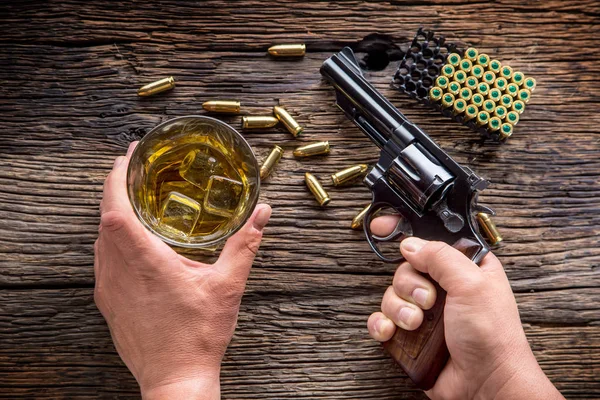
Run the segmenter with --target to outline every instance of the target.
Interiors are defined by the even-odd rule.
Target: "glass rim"
[[[127,173],[127,189],[129,202],[137,218],[145,228],[158,237],[164,242],[172,246],[194,249],[210,249],[227,239],[240,230],[247,221],[249,217],[244,220],[225,235],[207,242],[195,244],[177,241],[163,235],[148,224],[134,205],[131,196],[129,188],[129,184],[132,167],[131,161],[139,150],[142,144],[157,131],[167,124],[182,119],[187,119],[191,118],[207,120],[221,125],[225,128],[231,130],[246,146],[252,156],[255,165],[257,186],[256,191],[257,194],[248,208],[252,210],[251,216],[258,202],[260,191],[260,167],[254,151],[244,136],[229,124],[216,118],[203,115],[187,115],[172,118],[162,122],[154,127],[140,139],[130,158]]]

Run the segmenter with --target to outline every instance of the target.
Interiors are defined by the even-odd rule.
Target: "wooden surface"
[[[496,252],[504,264],[514,290],[528,338],[543,369],[567,398],[600,398],[600,99],[598,42],[600,7],[596,1],[535,1],[465,2],[461,1],[381,2],[235,1],[162,2],[34,2],[21,0],[0,2],[0,332],[0,398],[84,397],[137,398],[138,386],[116,354],[105,323],[93,303],[93,243],[96,237],[102,184],[114,158],[161,121],[186,114],[202,114],[201,101],[216,98],[241,99],[245,113],[268,113],[274,104],[285,104],[306,128],[300,140],[281,130],[246,135],[261,159],[276,142],[288,151],[273,177],[263,186],[261,198],[273,206],[273,217],[249,281],[236,333],[224,361],[222,380],[223,399],[312,398],[360,399],[425,398],[368,336],[365,326],[368,315],[376,309],[395,269],[373,256],[361,233],[349,229],[351,218],[371,199],[368,190],[360,184],[347,188],[329,188],[333,201],[320,209],[302,182],[305,170],[324,178],[346,164],[376,161],[377,149],[335,108],[332,88],[321,80],[318,69],[323,60],[346,44],[355,46],[369,33],[387,34],[404,46],[420,25],[474,45],[537,79],[539,86],[513,137],[504,145],[480,142],[473,132],[415,103],[388,88],[396,63],[366,75],[386,96],[456,158],[493,182],[480,199],[498,211],[497,223],[506,241]],[[273,60],[265,55],[270,43],[305,42],[309,53],[298,61]],[[330,156],[301,161],[294,160],[290,150],[300,143],[328,139],[333,147]],[[170,93],[142,100],[135,95],[138,86],[171,74],[179,85]],[[224,119],[239,125],[239,116]]]

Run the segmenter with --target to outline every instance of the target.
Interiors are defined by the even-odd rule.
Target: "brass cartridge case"
[[[455,96],[450,93],[447,93],[443,95],[442,100],[442,105],[444,108],[448,108],[452,106],[455,100]]]
[[[456,82],[457,81],[453,81],[449,83],[447,90],[449,93],[456,97],[459,94],[461,87],[460,83]]]
[[[480,111],[477,116],[477,118],[476,122],[478,126],[482,126],[487,124],[490,118],[490,114],[488,112],[484,111]]]
[[[272,172],[274,168],[277,164],[283,155],[284,151],[279,145],[275,145],[267,157],[264,161],[260,168],[260,179],[263,180],[267,178]]]
[[[488,67],[488,66],[490,62],[490,58],[487,54],[481,53],[477,58],[477,64],[484,68]]]
[[[475,62],[479,53],[477,49],[472,47],[465,50],[464,57],[472,62]]]
[[[513,125],[510,123],[506,122],[502,124],[500,128],[500,139],[505,139],[511,136],[513,132]]]
[[[435,85],[436,86],[442,89],[446,89],[449,83],[450,82],[448,77],[444,76],[439,76],[436,78]]]
[[[482,79],[483,81],[484,82],[491,86],[493,86],[494,83],[496,79],[496,75],[495,73],[491,71],[486,71],[488,72],[485,72]]]
[[[494,111],[494,116],[499,118],[502,120],[506,117],[507,111],[506,107],[502,106],[497,106]]]
[[[170,77],[159,80],[143,86],[138,91],[138,96],[143,97],[149,96],[163,92],[171,89],[175,87],[175,80],[171,75]]]
[[[506,121],[514,126],[518,124],[519,120],[519,116],[518,112],[514,111],[509,111],[507,114]]]
[[[301,57],[305,55],[306,49],[306,44],[282,44],[280,45],[276,45],[272,46],[268,49],[268,53],[272,56],[277,57]]]
[[[457,71],[456,71],[453,77],[453,80],[461,84],[461,85],[465,82],[467,78],[467,74],[465,71],[459,70]]]
[[[459,97],[464,100],[468,102],[471,98],[472,97],[472,93],[471,89],[465,87],[460,90]]]
[[[468,88],[473,92],[477,91],[477,87],[479,82],[477,78],[472,76],[471,76],[467,78],[465,83],[464,86]]]
[[[476,93],[472,95],[471,100],[471,104],[472,104],[479,108],[482,107],[484,100],[485,100],[483,96],[479,93]]]
[[[483,66],[479,65],[474,65],[470,72],[472,76],[480,80],[485,72],[485,68]]]
[[[364,219],[366,214],[372,205],[370,204],[367,206],[362,210],[353,218],[351,226],[352,229],[357,230],[361,229],[363,226]]]
[[[528,89],[522,89],[518,91],[518,93],[517,98],[526,104],[528,103],[530,99],[531,93]]]
[[[511,110],[517,112],[518,114],[522,114],[523,113],[525,109],[525,105],[523,101],[519,100],[515,100],[512,105]]]
[[[516,98],[518,94],[519,88],[519,86],[513,83],[509,83],[505,92],[514,98]]]
[[[338,186],[342,185],[347,182],[351,181],[361,176],[365,173],[368,168],[368,164],[359,164],[344,169],[337,172],[331,175],[332,181],[334,186]]]
[[[279,123],[279,121],[276,117],[270,116],[242,116],[242,129],[260,129],[269,128],[273,127]]]
[[[442,88],[435,86],[436,87],[432,87],[429,91],[429,96],[431,101],[436,102],[440,101],[442,97],[443,93],[443,92]],[[441,77],[444,78],[446,77]]]
[[[534,78],[530,77],[529,77],[525,79],[524,84],[524,88],[528,89],[531,93],[533,93],[536,87],[536,81]]]
[[[208,111],[218,113],[227,113],[236,114],[240,112],[240,108],[241,106],[239,101],[230,101],[214,100],[212,101],[207,101],[202,104],[203,108]]]
[[[502,124],[502,122],[500,118],[494,116],[490,118],[488,122],[488,129],[493,132],[498,131],[500,128]]]
[[[495,88],[491,88],[488,94],[488,99],[492,100],[495,102],[499,102],[500,99],[502,95],[502,93],[499,89]]]
[[[454,102],[453,107],[453,113],[454,115],[458,115],[462,114],[465,110],[467,106],[467,104],[465,100],[463,99],[458,99]]]
[[[498,77],[494,82],[494,87],[502,91],[506,90],[508,83],[508,82],[505,78],[501,77]]]
[[[316,142],[301,146],[297,148],[292,152],[295,157],[305,157],[317,155],[328,154],[330,151],[330,146],[328,141],[322,141],[320,142]]]
[[[496,245],[502,241],[503,239],[498,231],[496,226],[488,214],[479,212],[477,215],[477,220],[480,226],[488,238],[489,243],[492,245]]]
[[[513,100],[512,96],[511,96],[507,94],[501,96],[499,104],[509,109],[511,108],[513,101]]]
[[[499,74],[502,67],[502,65],[500,61],[496,60],[491,60],[488,65],[488,70],[495,73],[495,74]]]
[[[454,74],[456,69],[451,65],[449,64],[447,64],[442,67],[442,75],[450,79],[452,78]]]
[[[518,71],[514,71],[511,80],[511,82],[516,84],[520,86],[524,84],[525,78],[523,73]]]
[[[287,111],[286,109],[280,106],[276,106],[272,109],[275,115],[284,125],[291,134],[296,137],[302,133],[303,129],[296,121]]]
[[[461,57],[459,54],[455,53],[450,53],[447,58],[447,62],[454,67],[455,67],[455,69],[459,68]]]
[[[502,67],[500,72],[500,76],[505,78],[507,81],[511,81],[513,73],[513,68],[507,65]]]
[[[471,120],[477,117],[478,113],[478,107],[472,104],[471,104],[467,106],[467,107],[464,114],[464,120],[467,121]]]
[[[305,181],[307,186],[314,196],[317,201],[321,206],[325,206],[330,202],[330,198],[328,194],[324,189],[318,179],[312,174],[306,171],[305,176]]]
[[[490,115],[493,114],[494,110],[496,107],[495,102],[492,100],[486,100],[483,102],[482,109],[490,114]]]
[[[490,86],[488,83],[484,82],[480,82],[477,87],[477,92],[481,94],[482,96],[487,97],[488,93],[489,95]]]
[[[460,64],[460,69],[466,73],[470,72],[473,66],[473,62],[472,61],[467,59],[463,59]]]

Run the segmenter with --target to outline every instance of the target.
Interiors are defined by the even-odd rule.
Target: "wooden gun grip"
[[[445,340],[443,314],[445,303],[446,293],[437,283],[432,280],[437,292],[436,304],[429,310],[424,310],[424,317],[423,322],[419,328],[413,331],[408,331],[398,328],[392,338],[384,343],[384,347],[412,380],[420,389],[427,390],[431,388],[448,360],[449,354]]]

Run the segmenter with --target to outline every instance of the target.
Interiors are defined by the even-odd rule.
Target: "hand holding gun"
[[[337,105],[381,150],[379,161],[366,177],[365,182],[373,194],[372,205],[365,217],[364,228],[367,239],[374,252],[384,261],[397,263],[403,259],[397,247],[394,257],[383,251],[381,245],[410,236],[446,242],[462,252],[478,265],[490,249],[479,232],[475,215],[480,212],[494,215],[493,211],[477,204],[477,192],[487,187],[488,183],[469,169],[458,164],[418,127],[410,122],[364,78],[354,54],[350,48],[345,49],[326,60],[321,68],[322,75],[335,87]],[[392,339],[384,344],[386,348],[414,382],[422,389],[430,389],[435,382],[449,356],[444,337],[443,311],[445,302],[445,292],[436,285],[438,295],[435,305],[426,312],[422,325],[415,332],[398,329]],[[400,215],[399,221],[392,233],[384,238],[371,233],[371,222],[374,216],[387,207],[393,209]]]

